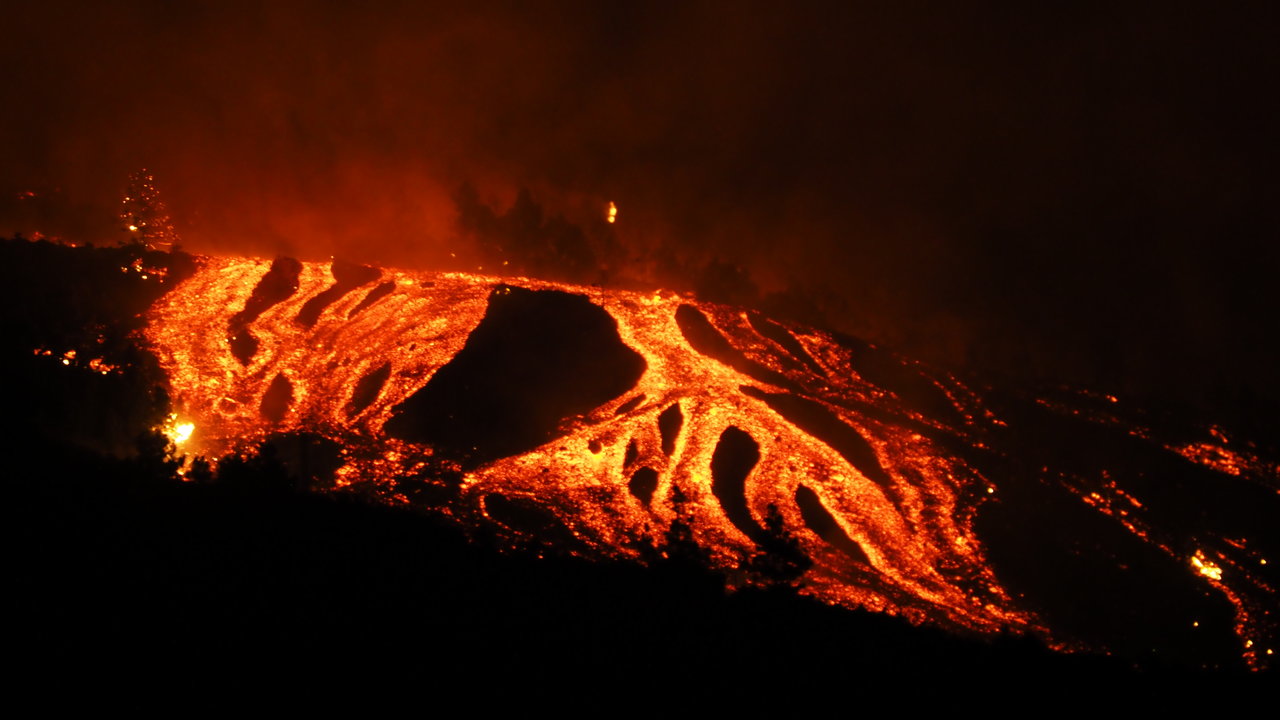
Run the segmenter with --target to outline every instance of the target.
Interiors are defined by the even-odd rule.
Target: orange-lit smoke
[[[1270,140],[1257,61],[1275,45],[1265,23],[1222,17],[1159,15],[1131,8],[1101,17],[1084,8],[1069,19],[1030,6],[1016,13],[983,9],[843,6],[818,12],[774,8],[728,13],[718,4],[545,3],[500,7],[404,2],[355,4],[233,1],[213,3],[20,4],[7,14],[0,144],[0,229],[114,243],[114,208],[130,171],[152,168],[187,249],[471,270],[481,263],[454,226],[453,192],[466,181],[500,211],[525,187],[552,213],[579,225],[599,221],[601,205],[612,200],[626,211],[617,231],[639,278],[667,287],[698,288],[702,269],[717,262],[740,270],[779,309],[820,311],[829,323],[924,358],[986,365],[1024,376],[1204,397],[1222,386],[1273,386],[1274,353],[1256,309],[1277,305],[1265,268],[1275,267],[1274,216],[1269,167],[1256,150]]]

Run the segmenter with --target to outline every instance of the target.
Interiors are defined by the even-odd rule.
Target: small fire
[[[88,365],[90,369],[103,375],[107,375],[111,373],[119,370],[119,367],[106,362],[100,358],[93,358],[89,360]]]
[[[171,414],[164,425],[161,429],[161,433],[175,446],[180,446],[187,442],[191,437],[195,428],[195,424],[191,422],[178,422],[177,415]]]
[[[608,205],[606,220],[611,224],[616,222],[617,212],[617,207],[615,203],[611,201]]]
[[[1197,550],[1190,559],[1191,566],[1201,575],[1215,581],[1221,581],[1223,576],[1221,567],[1207,558],[1201,550]]]

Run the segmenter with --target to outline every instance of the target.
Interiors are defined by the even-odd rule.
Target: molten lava
[[[678,551],[699,556],[736,586],[782,582],[829,603],[890,613],[947,628],[982,633],[1033,632],[1062,649],[1082,644],[1055,630],[998,578],[974,519],[985,504],[1002,502],[1005,478],[991,476],[1001,454],[990,446],[1008,424],[974,387],[903,360],[866,362],[867,353],[821,332],[669,293],[622,292],[532,280],[252,259],[212,258],[153,308],[148,336],[170,377],[177,415],[170,423],[184,450],[216,458],[250,448],[273,434],[305,432],[329,438],[343,448],[334,486],[360,486],[390,502],[429,506],[469,527],[489,526],[516,545],[532,538],[587,557],[646,561]],[[1245,569],[1248,548],[1204,535],[1191,558],[1150,531],[1146,503],[1103,474],[1045,469],[1033,483],[1056,483],[1148,544],[1160,548],[1231,599],[1243,655],[1256,664],[1272,589]],[[1244,472],[1217,444],[1173,449],[1224,473]],[[1087,421],[1124,427],[1137,443],[1141,432],[1108,415]],[[1043,402],[1044,412],[1079,416],[1083,411]],[[1275,477],[1253,477],[1275,495]]]

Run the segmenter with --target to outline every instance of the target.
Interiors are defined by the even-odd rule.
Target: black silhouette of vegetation
[[[482,201],[473,186],[464,183],[456,192],[454,198],[460,229],[475,242],[486,269],[500,274],[533,276],[582,284],[600,283],[608,279],[610,266],[617,264],[620,250],[613,232],[602,222],[591,235],[561,215],[546,216],[541,205],[535,202],[530,191],[522,188],[511,208],[500,214]]]

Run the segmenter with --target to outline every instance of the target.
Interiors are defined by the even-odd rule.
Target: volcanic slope
[[[532,280],[243,258],[205,258],[200,269],[151,308],[147,335],[169,377],[178,425],[195,426],[182,450],[215,458],[252,448],[267,437],[305,434],[334,444],[337,458],[323,474],[333,492],[357,487],[390,503],[418,505],[526,546],[531,541],[585,557],[646,562],[675,551],[698,558],[733,586],[783,584],[836,605],[892,613],[960,632],[1031,632],[1061,649],[1093,649],[1214,667],[1267,666],[1274,643],[1275,558],[1278,467],[1220,428],[1158,429],[1111,397],[1065,391],[1052,397],[1024,397],[966,383],[862,342],[675,294],[613,291]]]

